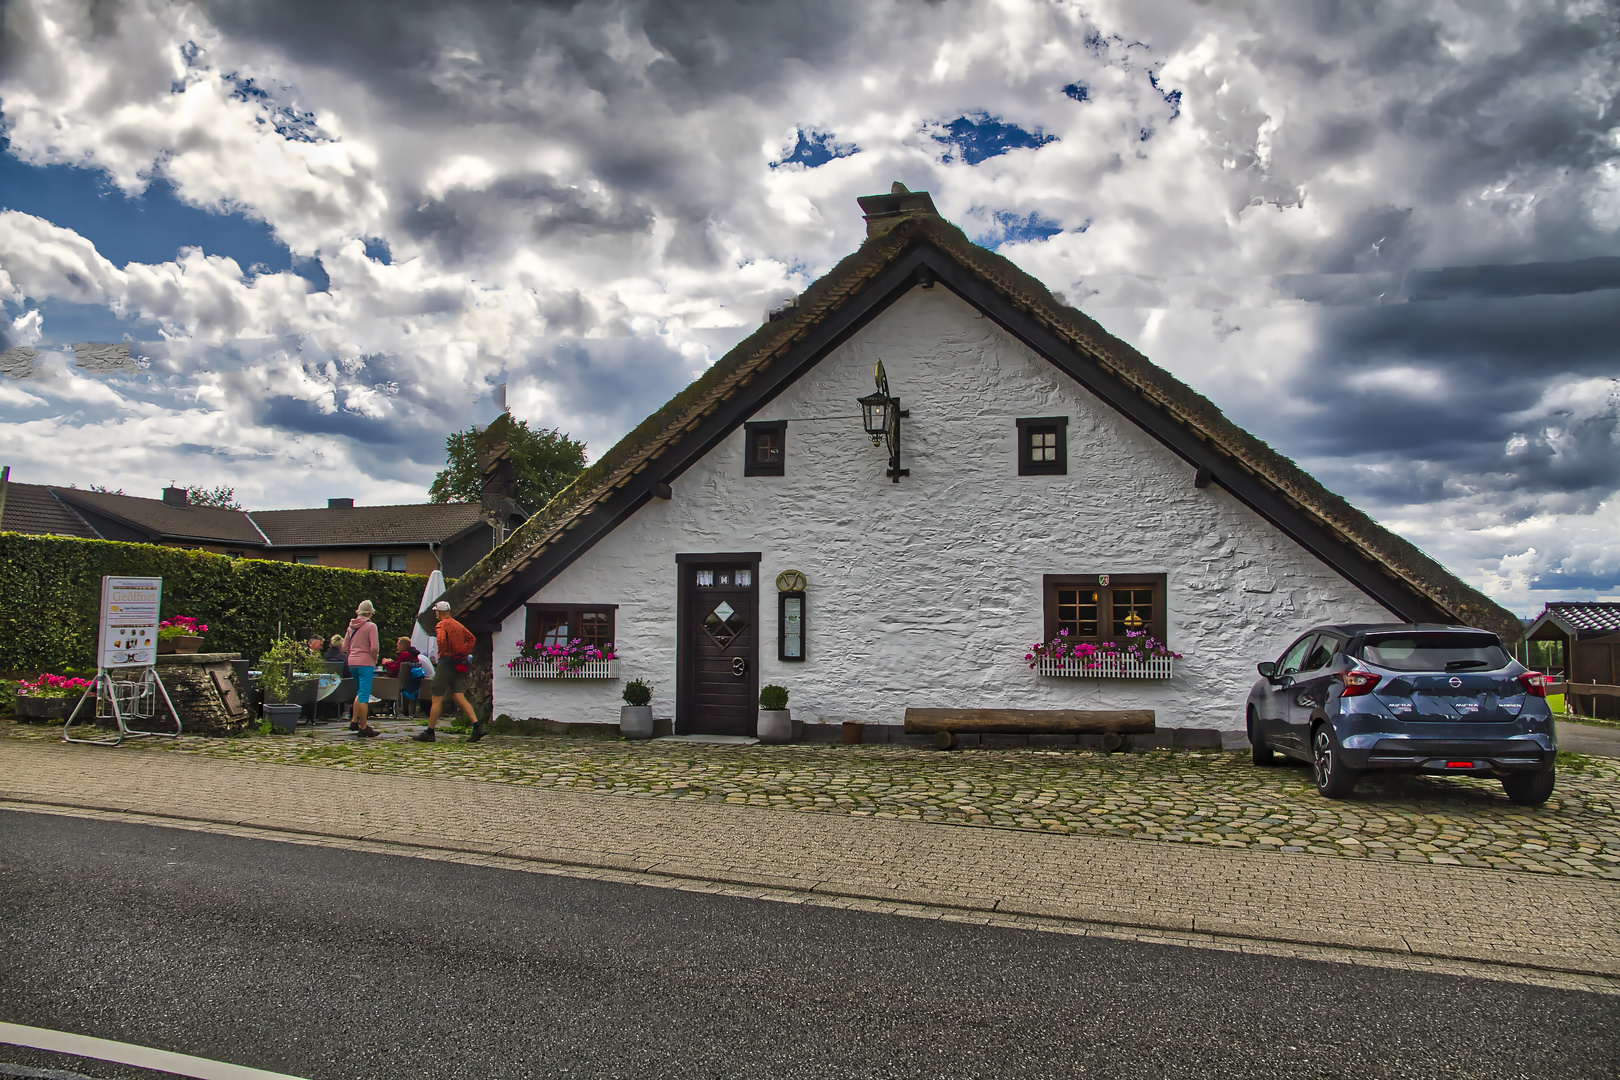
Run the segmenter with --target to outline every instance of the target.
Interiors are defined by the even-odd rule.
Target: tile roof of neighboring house
[[[1217,483],[1406,619],[1480,625],[1516,642],[1524,631],[1517,618],[1451,573],[1407,540],[1381,527],[1281,454],[1225,417],[1212,403],[1077,310],[1055,299],[1046,287],[1005,258],[971,242],[960,229],[936,215],[925,193],[914,193],[885,232],[875,228],[859,249],[810,286],[793,306],[767,322],[602,456],[503,543],[460,578],[447,594],[457,615],[491,626],[652,497],[656,488],[691,466],[763,403],[910,288],[942,284],[1057,365],[1198,469],[1200,484]]]
[[[158,500],[101,492],[55,488],[56,494],[66,502],[126,523],[160,537],[173,537],[259,547],[264,546],[264,539],[243,511],[191,506],[173,506]]]
[[[97,533],[72,508],[56,498],[47,486],[8,482],[5,486],[6,491],[4,508],[0,512],[0,530],[34,534],[62,535],[86,539],[98,539]]]
[[[1543,612],[1532,625],[1532,631],[1545,620],[1557,623],[1567,632],[1597,633],[1611,633],[1620,632],[1620,603],[1610,602],[1553,602],[1546,604]]]
[[[477,503],[430,503],[390,506],[341,507],[249,512],[250,516],[275,547],[444,543],[475,526],[482,525],[481,508]]]

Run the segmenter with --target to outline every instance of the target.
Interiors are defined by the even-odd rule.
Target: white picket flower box
[[[1173,673],[1173,657],[1153,657],[1144,662],[1133,662],[1118,656],[1101,656],[1085,662],[1071,657],[1061,659],[1041,658],[1036,669],[1040,675],[1063,677],[1146,679],[1170,679]]]
[[[618,679],[620,675],[620,660],[607,660],[587,661],[581,667],[565,671],[559,671],[552,662],[543,660],[518,660],[506,669],[511,677],[530,679]]]

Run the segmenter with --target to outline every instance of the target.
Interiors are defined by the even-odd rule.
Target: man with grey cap
[[[417,741],[436,742],[436,728],[445,697],[452,696],[455,704],[473,724],[469,742],[476,742],[485,736],[485,729],[465,695],[475,642],[474,635],[450,615],[450,603],[442,600],[434,604],[438,656],[431,685],[432,702],[426,729],[415,737]]]

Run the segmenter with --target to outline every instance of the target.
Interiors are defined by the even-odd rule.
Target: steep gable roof
[[[922,199],[923,207],[901,206],[899,216],[809,288],[781,318],[769,321],[620,441],[502,544],[457,581],[446,594],[456,614],[473,626],[492,627],[804,372],[913,287],[944,286],[1064,371],[1196,468],[1199,487],[1215,482],[1405,620],[1478,625],[1517,641],[1523,623],[1405,540],[1378,525],[1272,448],[1231,422],[1216,406],[1076,310],[1058,302],[1045,286],[1006,259],[973,243]]]

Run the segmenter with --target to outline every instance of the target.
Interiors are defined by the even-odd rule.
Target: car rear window
[[[1495,635],[1479,633],[1432,632],[1369,635],[1364,642],[1363,657],[1370,663],[1387,669],[1406,672],[1491,671],[1506,666],[1511,659]]]

